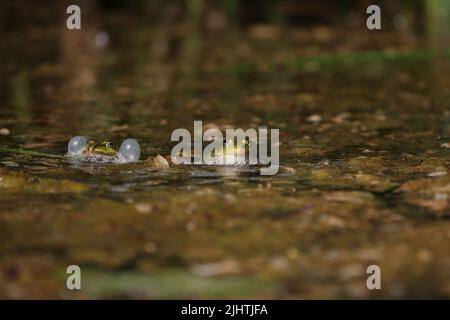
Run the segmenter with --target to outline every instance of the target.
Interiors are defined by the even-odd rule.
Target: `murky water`
[[[404,41],[401,54],[378,51],[366,56],[355,53],[368,48],[372,50],[396,46],[395,38],[377,35],[377,48],[368,34],[361,35],[357,45],[347,35],[330,30],[282,30],[283,37],[274,36],[261,39],[249,33],[199,35],[170,24],[156,29],[124,15],[91,21],[82,32],[67,32],[63,25],[51,24],[2,30],[0,49],[0,114],[0,146],[16,146],[56,154],[65,154],[68,140],[77,134],[120,142],[130,136],[139,140],[142,151],[141,158],[149,160],[136,165],[74,165],[63,160],[0,152],[0,296],[11,298],[125,297],[130,298],[375,298],[398,297],[445,298],[450,296],[449,222],[450,62],[447,56],[418,47],[415,38]],[[167,170],[157,170],[149,164],[156,155],[170,156],[171,147],[170,134],[176,128],[193,129],[193,120],[202,120],[207,126],[246,128],[262,126],[280,129],[280,173],[267,178],[252,174],[225,174],[217,168],[173,165]],[[83,270],[83,290],[75,293],[65,290],[67,265],[78,264]],[[373,263],[382,268],[382,291],[369,291],[366,287],[366,268]],[[321,42],[313,35],[329,33],[329,41]],[[109,42],[103,48],[101,40],[107,33]]]

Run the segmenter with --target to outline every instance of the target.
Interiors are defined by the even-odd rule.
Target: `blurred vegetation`
[[[245,1],[233,0],[222,0],[218,1],[204,0],[173,0],[169,1],[155,0],[150,1],[142,0],[130,2],[119,0],[108,1],[104,0],[99,0],[103,10],[129,9],[138,15],[143,20],[158,24],[164,17],[164,7],[171,7],[171,13],[175,19],[188,21],[195,24],[196,33],[206,29],[221,29],[234,30],[254,24],[274,24],[287,27],[292,26],[300,26],[304,27],[320,25],[337,26],[343,27],[350,26],[365,27],[366,9],[369,4],[378,4],[382,11],[382,30],[413,31],[420,35],[426,36],[429,44],[436,47],[449,37],[450,31],[450,0],[404,0],[382,1],[353,0],[333,1],[329,0],[307,1],[285,0],[249,0]]]
[[[447,40],[450,33],[450,0],[397,0],[387,1],[349,0],[337,1],[327,0],[307,1],[285,0],[217,0],[138,0],[134,1],[116,0],[105,0],[89,1],[77,0],[72,2],[93,9],[99,13],[119,12],[123,13],[130,12],[138,21],[156,25],[164,24],[168,22],[172,25],[185,21],[195,25],[192,31],[197,33],[212,30],[226,30],[230,31],[256,24],[275,24],[281,26],[297,26],[306,27],[322,25],[342,27],[365,27],[366,9],[371,3],[381,6],[383,31],[394,30],[409,32],[413,31],[420,35],[426,35],[432,44],[436,45],[443,37]],[[56,19],[47,12],[43,12],[40,18],[32,18],[31,10],[27,7],[30,1],[20,1],[12,3],[0,2],[0,30],[16,27],[17,24],[30,22],[42,24],[45,20]],[[90,14],[88,18],[92,21]]]
[[[450,31],[450,1],[446,0],[425,0],[426,12],[426,31],[431,45],[436,47],[439,43],[440,38],[444,37],[449,35]]]
[[[115,298],[178,299],[188,297],[201,297],[207,293],[208,298],[231,298],[253,296],[264,294],[271,290],[277,289],[275,285],[266,280],[254,279],[250,277],[237,276],[217,277],[201,277],[181,269],[169,269],[150,274],[146,273],[141,274],[133,272],[112,273],[89,270],[84,273],[84,279],[86,284],[85,291],[89,294],[96,296]]]
[[[439,32],[448,32],[450,0],[399,0],[385,1],[349,0],[337,1],[327,0],[309,1],[287,0],[240,0],[221,0],[217,1],[207,0],[171,0],[167,1],[157,0],[141,0],[130,2],[123,0],[99,0],[101,7],[106,10],[117,9],[130,9],[145,16],[158,17],[162,7],[171,6],[180,10],[184,16],[191,20],[198,20],[206,15],[212,9],[220,10],[224,12],[230,26],[243,25],[255,22],[274,22],[304,25],[321,24],[351,24],[352,15],[364,14],[368,5],[375,4],[381,6],[383,19],[383,28],[396,28],[392,20],[398,14],[408,16],[418,20],[412,22],[423,26],[425,31],[430,32],[439,28]],[[364,24],[364,19],[360,19],[359,23]]]

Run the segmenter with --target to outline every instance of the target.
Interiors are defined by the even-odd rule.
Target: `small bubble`
[[[109,42],[109,34],[105,31],[99,31],[95,36],[95,44],[97,47],[101,49],[107,46]]]

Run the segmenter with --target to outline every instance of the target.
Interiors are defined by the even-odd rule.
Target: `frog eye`
[[[86,148],[88,141],[86,137],[80,136],[76,136],[71,139],[68,144],[68,153],[75,154],[79,154]]]
[[[114,143],[110,142],[106,142],[106,147],[109,148],[113,148],[114,147]]]
[[[132,139],[127,139],[122,142],[122,143],[119,150],[119,153],[126,158],[128,162],[134,162],[139,160],[140,154],[140,148],[139,144],[136,140]]]

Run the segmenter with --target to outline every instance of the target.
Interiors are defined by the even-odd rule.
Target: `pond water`
[[[82,32],[69,32],[59,23],[26,26],[1,31],[0,52],[0,147],[20,147],[53,154],[65,154],[69,139],[79,134],[119,142],[131,137],[140,141],[142,162],[134,165],[74,165],[61,159],[0,152],[0,296],[7,298],[348,298],[450,298],[449,220],[450,64],[447,52],[427,51],[414,36],[396,43],[397,35],[344,32],[326,28],[302,30],[265,27],[266,33],[251,31],[204,34],[186,31],[184,25],[169,24],[157,27],[134,21],[131,16],[112,16],[91,22]],[[262,126],[280,129],[280,172],[274,176],[236,173],[226,174],[218,168],[172,165],[166,169],[156,169],[151,164],[155,155],[169,156],[173,145],[169,137],[175,128],[193,129],[193,120],[202,120],[204,125],[247,129]],[[83,291],[66,290],[66,267],[73,264],[81,266]],[[378,264],[382,271],[382,290],[366,290],[366,266]]]

